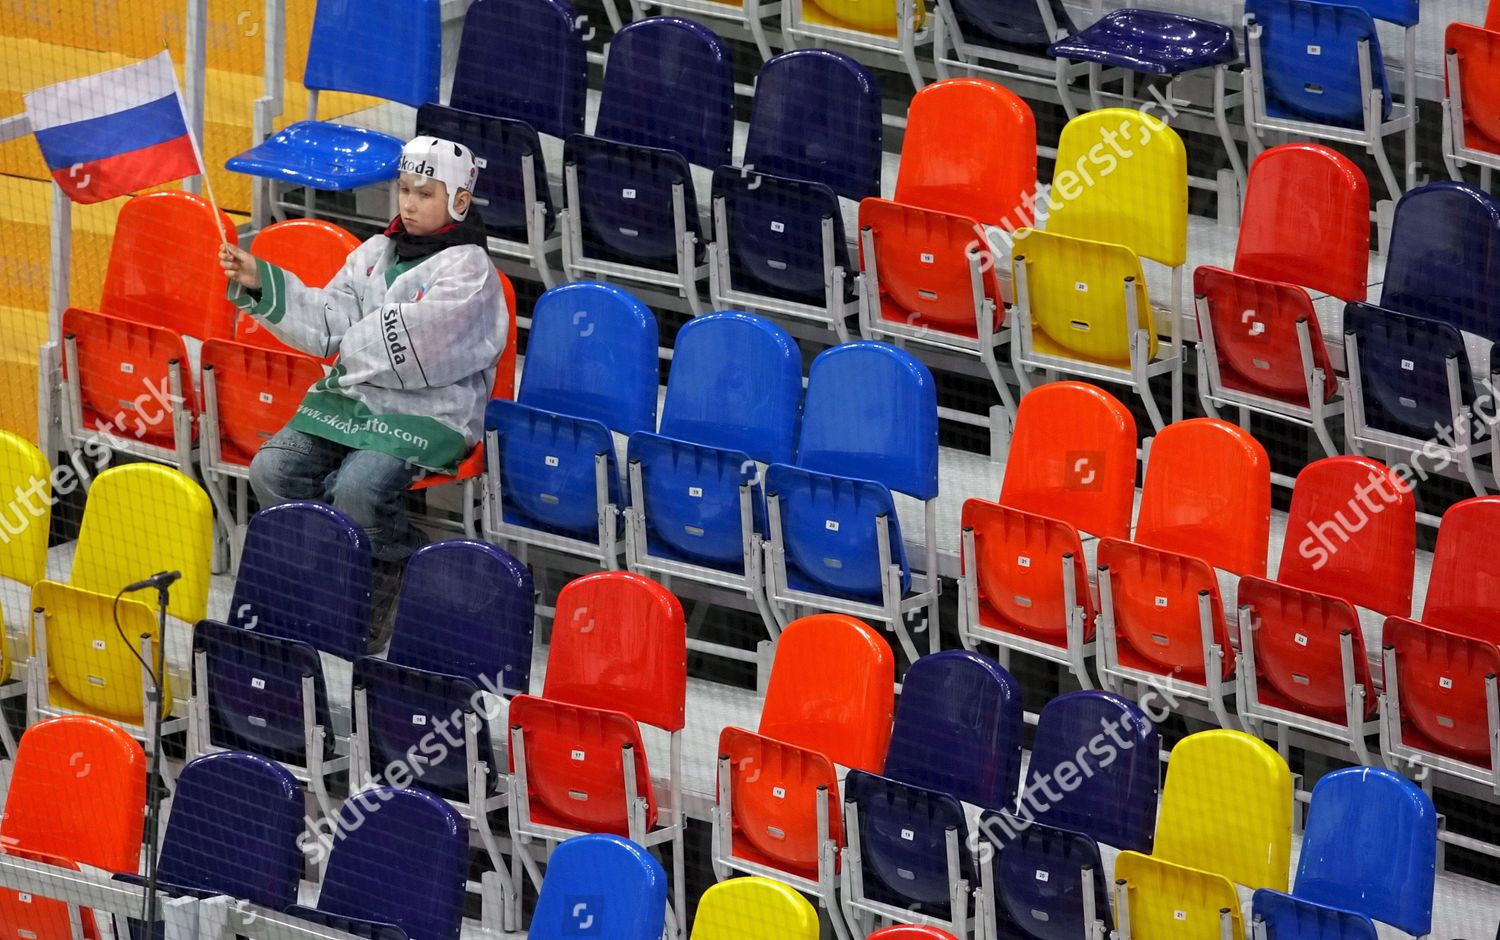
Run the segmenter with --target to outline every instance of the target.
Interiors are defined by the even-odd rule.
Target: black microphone
[[[128,593],[142,590],[149,588],[164,589],[182,577],[181,571],[164,571],[153,575],[146,579],[132,583],[123,588],[121,593]]]

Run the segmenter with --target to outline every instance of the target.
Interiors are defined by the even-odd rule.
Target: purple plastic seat
[[[1049,55],[1075,61],[1084,61],[1158,75],[1176,75],[1195,70],[1228,64],[1238,58],[1232,30],[1219,23],[1177,14],[1141,9],[1122,9],[1107,13],[1092,25],[1049,47]]]

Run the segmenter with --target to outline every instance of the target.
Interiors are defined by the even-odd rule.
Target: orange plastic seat
[[[1487,11],[1485,23],[1485,29],[1500,31],[1500,0],[1490,0]]]
[[[964,577],[973,579],[977,604],[978,626],[1035,639],[1064,649],[1067,644],[1067,627],[1075,606],[1081,609],[1083,638],[1092,639],[1094,614],[1082,544],[1078,531],[1068,523],[973,498],[963,505],[962,521],[965,531],[973,530],[975,566],[972,572],[965,568]],[[1071,555],[1072,598],[1065,595],[1064,555]]]
[[[978,339],[980,315],[989,314],[988,332],[999,331],[1004,317],[1004,303],[984,227],[968,215],[949,214],[872,197],[861,201],[859,221],[861,231],[860,262],[864,271],[876,270],[880,318],[894,323],[942,331],[971,339]],[[976,299],[976,287],[971,265],[979,270],[979,295]]]
[[[1251,628],[1241,639],[1253,643],[1259,703],[1343,725],[1346,718],[1345,696],[1346,686],[1342,665],[1341,636],[1347,632],[1351,638],[1353,679],[1365,692],[1361,719],[1373,717],[1376,706],[1360,621],[1355,610],[1346,599],[1259,578],[1245,578],[1238,587],[1238,604],[1252,608]]]
[[[956,940],[952,934],[937,927],[899,924],[877,930],[868,936],[867,940]]]
[[[49,719],[35,724],[22,735],[11,774],[0,831],[3,853],[74,869],[83,863],[113,872],[136,873],[144,824],[146,788],[146,760],[141,746],[119,727],[95,717],[74,716]],[[68,940],[72,937],[66,903],[0,888],[0,922],[7,936],[38,940]],[[85,935],[97,936],[91,913],[83,912]]]
[[[1117,663],[1123,667],[1205,685],[1205,656],[1199,597],[1207,593],[1212,641],[1222,649],[1222,679],[1232,675],[1234,664],[1217,578],[1212,568],[1200,558],[1117,539],[1103,539],[1097,557],[1102,579],[1107,568],[1117,644]]]
[[[221,241],[238,244],[237,232],[230,218],[220,212],[217,226],[209,202],[201,196],[175,190],[133,196],[118,215],[99,310],[105,314],[203,339],[230,336],[236,311],[226,297],[226,279],[217,257]]]
[[[185,381],[189,362],[181,336],[171,330],[72,307],[63,313],[63,336],[76,339],[77,360],[65,356],[64,379],[71,377],[74,366],[78,370],[82,431],[102,431],[106,436],[132,439],[160,447],[174,447],[173,386],[186,390],[180,405],[191,416],[197,411],[190,383]],[[179,379],[172,380],[174,367]]]
[[[1500,643],[1500,553],[1494,552],[1491,540],[1500,529],[1500,497],[1486,496],[1467,499],[1454,504],[1443,515],[1439,529],[1421,618],[1424,623],[1492,643]]]
[[[1390,616],[1411,615],[1416,543],[1416,496],[1403,479],[1378,461],[1356,455],[1323,458],[1306,466],[1296,477],[1277,576],[1281,584],[1342,598],[1352,604]]]
[[[360,240],[342,227],[323,220],[303,218],[281,221],[268,226],[257,234],[250,249],[257,257],[293,273],[307,286],[320,288],[327,285],[343,266],[349,254],[361,244]],[[285,345],[247,313],[240,312],[235,323],[234,338],[240,342],[264,348],[302,353]]]
[[[1452,95],[1455,77],[1452,71],[1452,60],[1456,57],[1463,112],[1449,117],[1462,129],[1462,147],[1500,157],[1500,17],[1493,9],[1485,28],[1458,22],[1449,24],[1445,33],[1445,49],[1452,51],[1447,79],[1447,91]]]
[[[1458,760],[1493,773],[1491,733],[1486,694],[1486,677],[1500,675],[1500,648],[1491,642],[1406,618],[1392,617],[1386,621],[1381,642],[1385,645],[1385,687],[1388,698],[1394,685],[1400,706],[1399,739],[1387,742],[1386,735],[1399,729],[1383,727],[1382,745],[1388,754],[1414,751],[1421,753]]]
[[[1218,370],[1219,386],[1230,391],[1259,396],[1304,408],[1311,407],[1298,324],[1306,330],[1313,368],[1322,370],[1321,402],[1331,401],[1337,390],[1337,375],[1332,367],[1317,316],[1307,291],[1293,284],[1265,279],[1206,265],[1195,270],[1194,287],[1201,331],[1211,329]],[[1210,321],[1204,330],[1205,317]]]
[[[1057,519],[1095,536],[1128,537],[1133,506],[1136,471],[1136,424],[1129,410],[1110,393],[1090,384],[1065,381],[1039,386],[1021,398],[1007,459],[999,502],[1008,507]]]
[[[1265,576],[1269,537],[1271,483],[1269,459],[1263,447],[1249,432],[1219,419],[1199,418],[1174,423],[1161,431],[1151,444],[1134,538],[1142,545],[1198,558],[1219,569],[1243,575]]]
[[[217,448],[216,458],[209,461],[246,468],[263,443],[290,421],[309,388],[323,377],[324,371],[317,360],[295,351],[279,351],[264,343],[256,344],[227,340],[213,340],[204,344],[201,354],[201,366],[204,373],[205,413],[211,408],[207,400],[210,372],[215,399],[213,405],[217,435],[210,446]]]

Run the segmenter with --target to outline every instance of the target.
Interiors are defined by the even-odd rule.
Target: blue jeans
[[[421,468],[379,451],[351,449],[340,444],[284,427],[262,445],[250,464],[250,482],[262,508],[294,500],[315,500],[330,504],[360,525],[370,539],[374,559],[399,563],[424,543],[422,536],[410,525],[404,505],[407,488],[424,473]]]

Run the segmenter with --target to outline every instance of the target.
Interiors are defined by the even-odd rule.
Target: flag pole
[[[174,61],[170,70],[179,108],[200,172],[199,174],[204,186],[204,191],[213,212],[216,229],[221,233],[221,245],[228,245],[228,240],[223,231],[222,213],[217,204],[198,138],[193,125],[182,108],[183,97],[181,88],[178,82]],[[166,49],[164,53],[172,63],[170,50]]]

